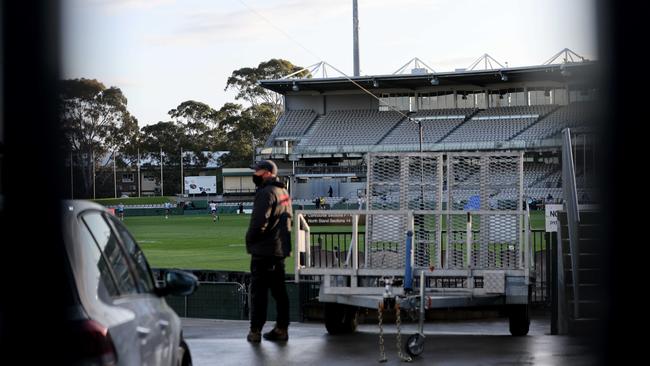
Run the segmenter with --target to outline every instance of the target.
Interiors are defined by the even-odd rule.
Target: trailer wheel
[[[358,309],[355,307],[347,305],[334,303],[325,303],[325,325],[329,334],[334,335],[355,333],[357,326]]]
[[[410,356],[415,357],[419,356],[423,352],[424,346],[424,338],[421,334],[417,333],[409,336],[404,346],[405,350]]]
[[[524,336],[528,334],[529,330],[530,323],[529,304],[522,304],[520,305],[512,305],[509,309],[509,328],[511,335],[516,336]]]

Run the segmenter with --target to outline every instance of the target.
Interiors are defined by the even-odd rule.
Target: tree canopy
[[[266,79],[277,79],[303,69],[286,60],[272,59],[261,63],[256,67],[247,67],[234,70],[227,81],[225,90],[233,89],[237,91],[236,99],[244,101],[246,105],[228,102],[216,109],[205,103],[192,100],[184,101],[168,112],[169,119],[139,128],[137,119],[131,115],[127,107],[127,99],[118,87],[107,87],[100,81],[93,79],[71,79],[61,81],[60,95],[61,109],[61,120],[65,135],[66,148],[72,150],[77,161],[75,165],[81,168],[87,195],[92,185],[92,175],[95,164],[109,152],[116,151],[128,158],[124,161],[117,159],[118,166],[134,161],[137,154],[148,156],[155,162],[159,160],[161,148],[164,153],[164,164],[180,164],[180,150],[195,153],[182,156],[184,164],[202,165],[208,162],[203,151],[230,151],[220,159],[223,166],[237,167],[248,166],[253,161],[256,147],[263,146],[283,110],[282,96],[261,87],[258,81]],[[311,77],[308,71],[302,71],[297,77]]]
[[[123,148],[132,141],[138,132],[138,122],[129,112],[127,108],[127,99],[119,88],[115,87],[106,88],[104,84],[95,79],[81,79],[62,80],[60,87],[61,122],[67,147],[75,152],[83,171],[86,192],[90,190],[92,181],[90,177],[94,165],[99,158],[107,152]]]
[[[283,110],[282,99],[281,95],[261,87],[258,82],[267,79],[277,79],[303,69],[303,67],[294,65],[289,61],[281,59],[273,59],[260,63],[256,68],[246,67],[234,70],[228,80],[224,90],[233,89],[237,91],[236,99],[241,99],[246,101],[254,107],[264,103],[269,105],[276,119],[279,117]],[[306,70],[297,75],[299,77],[311,77],[310,73]]]

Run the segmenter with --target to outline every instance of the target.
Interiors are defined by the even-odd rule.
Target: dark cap
[[[256,170],[256,171],[262,169],[266,170],[272,173],[272,175],[277,175],[278,170],[276,165],[273,161],[269,160],[261,160],[263,161],[259,161],[254,164],[250,166],[250,168]]]

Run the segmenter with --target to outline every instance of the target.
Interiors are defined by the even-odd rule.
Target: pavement
[[[376,324],[361,324],[355,334],[334,336],[328,335],[322,323],[291,323],[289,330],[289,342],[277,343],[262,340],[261,344],[251,344],[245,340],[249,325],[248,321],[242,321],[182,318],[183,332],[191,352],[194,365],[235,365],[239,366],[254,365],[379,365],[379,330]],[[441,321],[427,322],[424,327],[425,339],[424,350],[420,356],[413,359],[412,365],[569,365],[573,366],[598,364],[593,349],[585,338],[550,335],[550,323],[547,317],[532,318],[529,335],[521,337],[510,336],[507,318],[464,321]],[[402,365],[396,346],[397,337],[395,324],[384,324],[384,343],[387,362],[381,365]],[[417,330],[417,323],[402,324],[402,342]],[[271,330],[273,323],[267,322],[264,331]]]

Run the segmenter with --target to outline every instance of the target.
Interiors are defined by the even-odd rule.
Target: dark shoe
[[[247,341],[249,342],[256,343],[260,343],[261,341],[261,330],[251,329],[247,337]]]
[[[264,339],[271,341],[287,341],[288,339],[288,332],[287,328],[281,329],[283,328],[279,328],[275,327],[270,331],[268,332],[263,335]]]

